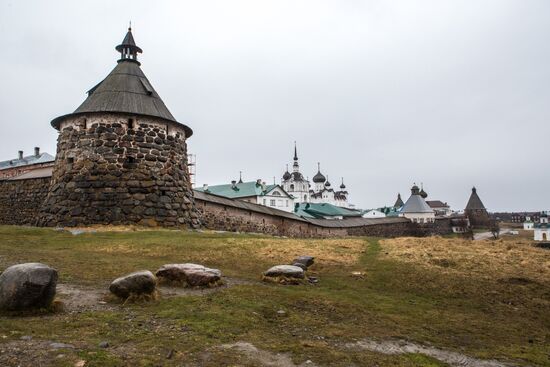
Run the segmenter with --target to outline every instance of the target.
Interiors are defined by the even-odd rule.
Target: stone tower
[[[56,159],[50,188],[38,222],[45,226],[70,226],[96,224],[138,224],[168,226],[197,226],[198,222],[188,170],[186,141],[193,133],[189,127],[178,122],[169,111],[142,71],[137,56],[143,51],[136,45],[130,27],[124,39],[116,48],[121,55],[115,67],[108,76],[90,90],[86,99],[73,113],[55,118],[50,124],[59,131]]]
[[[490,217],[484,205],[479,197],[477,193],[477,189],[473,186],[471,195],[464,211],[470,222],[473,227],[487,227],[490,223]]]

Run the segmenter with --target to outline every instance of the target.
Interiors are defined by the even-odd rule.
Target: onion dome
[[[340,189],[344,190],[345,188],[346,190],[346,187],[343,180],[343,176],[342,178],[342,182],[340,186]]]
[[[328,175],[327,178],[327,179],[325,183],[324,184],[325,187],[330,187],[331,185],[328,179]]]
[[[284,174],[283,175],[283,180],[287,181],[288,180],[291,178],[291,175],[288,170],[288,164],[286,167],[286,170]]]
[[[419,195],[420,193],[420,189],[415,183],[411,189],[411,194],[414,195]]]
[[[320,163],[318,163],[318,170],[317,174],[313,176],[313,179],[312,179],[314,183],[324,183],[326,180],[325,176],[321,174],[320,169]]]
[[[421,189],[419,193],[420,196],[425,199],[428,197],[428,194],[424,191],[423,186],[423,184],[421,184]]]

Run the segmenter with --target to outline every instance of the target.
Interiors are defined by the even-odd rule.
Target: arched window
[[[294,191],[294,184],[291,184],[290,187],[290,191]]]
[[[280,192],[276,191],[275,191],[271,194],[274,196],[281,196]]]

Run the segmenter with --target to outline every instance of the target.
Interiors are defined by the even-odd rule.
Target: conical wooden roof
[[[99,112],[119,113],[155,117],[176,123],[184,128],[187,137],[191,136],[193,132],[190,128],[178,122],[170,112],[141,69],[137,59],[127,58],[121,58],[116,66],[107,77],[89,91],[86,99],[72,114],[64,115],[54,119],[51,123],[54,128],[59,129],[60,122],[70,116]],[[132,44],[136,47],[129,31],[122,43]]]
[[[475,187],[474,188],[473,186],[471,195],[466,206],[465,210],[484,210],[486,209],[483,204],[477,193],[477,191]]]

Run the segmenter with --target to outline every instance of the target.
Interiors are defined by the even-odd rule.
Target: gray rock
[[[305,255],[306,256],[300,256],[293,260],[295,261],[292,262],[296,263],[300,263],[306,266],[306,268],[309,268],[314,262],[314,257]]]
[[[206,286],[220,280],[222,275],[221,270],[208,268],[198,264],[185,263],[183,264],[166,264],[157,270],[156,275],[158,278],[170,281],[185,283],[191,287],[198,286]]]
[[[118,297],[126,299],[131,295],[152,294],[155,292],[157,283],[156,277],[150,271],[144,270],[146,271],[138,271],[116,279],[110,284],[109,290]]]
[[[103,341],[101,342],[97,345],[101,348],[108,348],[110,346],[108,342],[107,341]]]
[[[54,342],[55,343],[50,343],[49,347],[50,346],[53,349],[75,349],[75,347],[73,345],[69,344]]]
[[[304,271],[301,267],[290,265],[277,265],[267,270],[264,275],[268,277],[274,277],[285,276],[283,277],[302,279],[304,278]]]
[[[55,296],[58,277],[57,270],[40,263],[26,263],[12,266],[5,270],[0,276],[0,309],[11,310],[21,310],[41,308],[45,308],[50,306]]]
[[[295,263],[291,265],[296,266],[302,268],[304,271],[307,270],[307,266],[305,264],[301,263]]]

